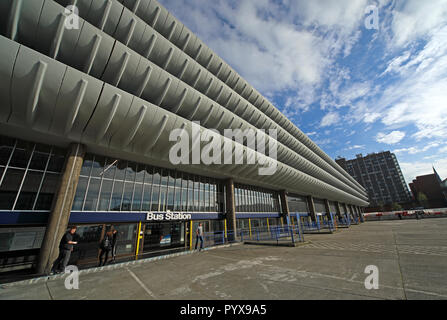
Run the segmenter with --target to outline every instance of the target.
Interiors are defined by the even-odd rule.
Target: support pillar
[[[46,229],[39,255],[38,263],[36,269],[36,274],[48,274],[51,270],[52,265],[59,253],[59,244],[62,237],[67,229],[78,182],[83,163],[85,152],[85,146],[74,143],[69,146],[61,179],[57,193],[53,203],[53,207],[49,215]]]
[[[358,206],[357,207],[360,220],[361,223],[364,223],[364,217],[362,212],[362,208]]]
[[[312,196],[308,196],[307,199],[309,209],[309,213],[313,222],[316,222],[316,214],[315,207],[314,203],[313,198]]]
[[[339,218],[342,218],[341,209],[340,203],[338,202],[339,201],[335,202],[336,208],[337,213],[336,211],[336,213]]]
[[[344,203],[342,203],[342,205],[344,209],[345,215],[349,214],[347,207],[348,206]]]
[[[289,222],[290,224],[290,213],[288,204],[287,195],[285,190],[281,190],[279,193],[281,204],[282,212],[282,216],[286,218]]]
[[[329,201],[326,199],[324,199],[325,208],[326,210],[326,215],[329,222],[331,219],[331,211]]]
[[[237,239],[237,235],[236,212],[235,205],[234,184],[234,180],[230,178],[225,181],[226,193],[225,191],[226,203],[226,212],[228,239],[230,241],[234,241]]]

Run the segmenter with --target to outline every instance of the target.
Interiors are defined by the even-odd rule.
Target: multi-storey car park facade
[[[0,5],[0,97],[1,101],[0,118],[0,252],[3,270],[25,264],[36,264],[38,274],[47,270],[57,254],[59,240],[69,225],[78,225],[79,244],[71,259],[79,264],[96,261],[99,242],[106,229],[112,226],[119,231],[118,254],[125,258],[140,257],[167,249],[190,248],[192,231],[200,221],[207,232],[225,230],[227,237],[237,238],[237,229],[284,224],[290,212],[307,213],[314,221],[321,214],[352,214],[358,216],[369,203],[365,189],[358,183],[188,29],[155,0],[1,0]],[[174,143],[168,138],[174,129],[193,131],[193,121],[199,123],[201,131],[217,129],[221,143],[241,148],[245,157],[253,151],[248,143],[230,140],[224,136],[224,129],[276,130],[277,162],[265,154],[265,163],[276,163],[276,173],[259,176],[260,164],[172,164],[168,154]],[[79,11],[78,28],[67,28],[67,21],[74,16],[65,8],[74,3]]]

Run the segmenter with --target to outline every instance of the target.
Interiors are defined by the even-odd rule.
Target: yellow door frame
[[[141,228],[142,224],[140,220],[138,227],[137,239],[136,254],[136,260],[138,260],[140,244],[141,238],[142,240],[141,232]]]

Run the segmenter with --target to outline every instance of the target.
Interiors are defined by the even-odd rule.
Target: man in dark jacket
[[[73,250],[73,246],[78,243],[72,240],[76,232],[77,228],[76,226],[72,226],[64,235],[61,240],[59,246],[59,255],[53,265],[52,272],[57,273],[65,272],[65,269],[70,259],[71,253]]]

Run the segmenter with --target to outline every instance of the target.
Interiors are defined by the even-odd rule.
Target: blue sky
[[[433,164],[442,178],[447,178],[447,0],[311,0],[158,0],[170,11],[296,124],[304,132],[335,160],[338,155],[350,159],[359,153],[365,154],[389,150],[396,154],[407,183],[419,175],[431,173]],[[365,21],[372,22],[370,6],[374,6],[378,15],[377,29],[367,29]]]

